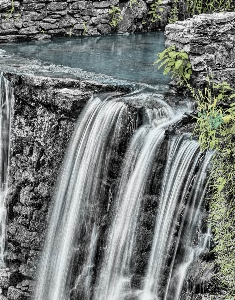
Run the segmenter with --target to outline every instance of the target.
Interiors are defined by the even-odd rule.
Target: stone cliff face
[[[144,0],[132,1],[126,0],[122,1],[118,0],[102,1],[50,0],[22,0],[18,1],[4,0],[0,4],[0,42],[5,42],[30,39],[47,39],[56,36],[68,36],[95,35],[106,34],[117,31],[122,32],[147,31],[165,27],[171,7],[171,0],[165,0],[161,6],[164,12],[160,12],[161,20],[157,19],[155,22],[151,22],[151,15],[148,13],[150,9],[150,5],[156,1]],[[120,8],[121,13],[123,20],[120,21],[118,27],[114,28],[110,25],[112,17],[109,12],[112,6],[116,6]]]
[[[235,87],[235,12],[223,12],[225,13],[205,14],[194,16],[193,18],[167,25],[165,29],[166,41],[166,45],[167,47],[175,44],[179,50],[185,50],[189,55],[190,61],[194,72],[193,81],[194,85],[199,85],[208,72],[214,75],[214,78],[220,81],[225,81],[229,82],[231,86]]]
[[[2,291],[1,300],[7,299],[11,300],[30,299],[35,283],[36,270],[43,244],[48,221],[53,194],[65,152],[76,121],[84,106],[92,95],[99,92],[121,91],[121,88],[110,86],[96,82],[92,82],[76,79],[66,79],[28,75],[18,75],[11,73],[4,73],[14,88],[14,95],[15,99],[13,108],[11,142],[11,163],[9,189],[7,201],[8,212],[7,233],[7,250],[6,257],[8,269],[0,272],[0,287]]]

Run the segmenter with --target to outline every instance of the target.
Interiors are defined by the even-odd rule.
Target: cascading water
[[[182,114],[176,113],[165,101],[152,97],[157,108],[146,108],[143,121],[146,125],[140,127],[133,136],[125,157],[118,184],[112,197],[112,203],[103,203],[107,196],[104,189],[104,184],[107,180],[112,156],[123,125],[127,123],[128,108],[123,102],[107,97],[103,102],[100,98],[91,99],[80,118],[67,154],[55,199],[55,206],[53,211],[43,254],[35,296],[35,300],[159,300],[179,300],[187,270],[199,250],[200,246],[193,248],[192,241],[197,230],[206,184],[206,171],[212,154],[208,154],[205,158],[200,151],[199,146],[188,134],[166,138],[165,133],[168,126],[173,124],[181,118]],[[152,210],[156,218],[150,231],[152,237],[146,242],[150,249],[144,254],[146,262],[138,274],[136,266],[142,253],[139,238],[143,229],[140,224],[146,204],[145,198],[151,182],[159,186],[159,194],[154,201],[156,207]],[[105,242],[99,244],[102,233],[100,218],[106,223]],[[154,169],[162,164],[162,156],[165,156],[165,165],[158,170],[158,176],[153,180]],[[112,216],[110,223],[103,220],[109,209]],[[147,101],[149,97],[145,94],[139,97]],[[126,98],[124,102],[139,95],[134,95]],[[133,278],[138,279],[138,283],[133,284]],[[106,206],[106,211],[102,210],[100,206]],[[97,263],[97,253],[101,254]],[[162,153],[163,147],[166,152]]]
[[[192,188],[192,193],[186,203],[186,197],[195,174],[197,165],[201,155],[199,146],[196,142],[188,140],[184,135],[172,140],[162,184],[162,188],[161,193],[158,211],[156,218],[153,243],[146,274],[144,281],[144,286],[143,293],[140,298],[142,300],[147,300],[162,299],[164,294],[161,290],[162,282],[163,270],[166,264],[166,261],[173,243],[174,234],[183,207],[186,206],[183,213],[185,218],[181,223],[181,227],[185,232],[185,238],[179,234],[176,240],[175,251],[179,251],[178,243],[181,243],[182,249],[186,245],[190,247],[192,240],[192,233],[195,233],[199,218],[198,212],[201,208],[202,200],[204,195],[206,168],[208,164],[208,159],[206,159],[200,170]],[[177,281],[172,274],[172,268],[175,268],[174,256],[173,258],[170,270],[170,278],[172,275],[172,288],[177,287],[175,292],[169,293],[169,285],[166,289],[164,299],[169,300],[178,300],[181,292],[183,278],[180,273]],[[185,254],[179,257],[179,266],[184,260],[182,256],[188,256]]]
[[[103,266],[95,293],[94,299],[99,300],[113,300],[124,299],[124,294],[128,292],[126,287],[130,284],[131,277],[130,266],[135,243],[138,218],[145,188],[147,181],[151,172],[153,163],[156,158],[163,140],[165,132],[161,123],[166,127],[167,122],[174,114],[170,107],[165,107],[146,111],[146,119],[148,123],[153,123],[153,126],[143,126],[137,131],[127,152],[117,196],[115,201],[116,209],[115,217],[110,231],[108,244]]]
[[[94,251],[99,233],[98,226],[94,225],[100,223],[99,216],[100,203],[103,199],[107,182],[110,160],[121,132],[121,128],[127,117],[127,109],[125,105],[120,102],[107,97],[103,101],[98,97],[90,100],[78,122],[69,150],[65,159],[55,199],[55,206],[52,214],[40,270],[39,271],[39,279],[35,295],[35,299],[40,300],[49,300],[70,299],[71,282],[73,274],[72,269],[78,267],[78,275],[75,281],[75,285],[71,291],[76,296],[77,288],[84,299],[91,299],[90,282],[92,274],[92,266],[95,253]],[[75,257],[84,257],[85,263],[83,268],[76,265],[76,261]]]
[[[11,110],[13,99],[13,93],[12,89],[8,80],[1,75],[0,76],[0,266],[1,268],[5,267],[5,236],[7,212],[5,201],[7,193],[8,187],[9,164],[10,158],[10,141],[11,119]]]

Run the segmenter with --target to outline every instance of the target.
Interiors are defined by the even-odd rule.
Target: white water
[[[94,297],[95,300],[122,300],[128,295],[132,295],[131,284],[131,280],[132,274],[130,268],[131,261],[134,254],[137,230],[137,224],[144,193],[147,181],[151,173],[154,162],[157,158],[165,133],[164,127],[171,124],[180,118],[179,115],[170,120],[174,115],[173,110],[162,100],[158,102],[163,106],[156,109],[146,109],[146,114],[144,119],[147,124],[151,124],[153,126],[144,126],[139,129],[134,136],[126,155],[125,163],[122,169],[122,176],[115,201],[116,209],[115,216],[109,233],[107,249],[95,292]]]
[[[6,228],[6,224],[7,212],[5,200],[7,195],[8,187],[9,172],[10,150],[10,141],[11,119],[11,110],[13,99],[13,92],[10,86],[10,82],[1,75],[0,76],[0,268],[5,268],[5,248]]]
[[[39,278],[34,299],[41,300],[60,300],[69,299],[70,288],[71,270],[73,266],[73,257],[77,251],[82,250],[76,240],[88,239],[88,252],[92,249],[92,245],[97,242],[91,240],[98,235],[98,229],[94,224],[98,215],[99,203],[103,195],[103,185],[106,184],[110,159],[112,152],[115,148],[116,141],[119,137],[122,123],[125,121],[127,113],[125,104],[108,98],[102,102],[99,98],[91,99],[85,108],[82,115],[79,120],[67,154],[64,163],[55,198],[55,204],[51,219],[39,272]],[[87,283],[85,287],[86,292],[89,297],[89,292],[90,270],[82,270],[87,273]],[[87,261],[89,265],[93,264],[94,253],[86,253],[87,257]],[[79,276],[76,282],[79,283]]]
[[[173,242],[174,233],[179,216],[185,205],[184,215],[185,219],[188,209],[187,221],[185,225],[183,220],[181,220],[181,229],[178,234],[175,247],[175,251],[177,251],[179,242],[188,248],[185,254],[179,257],[178,267],[179,265],[177,280],[173,277],[171,283],[172,270],[175,266],[174,255],[171,265],[170,273],[167,279],[168,283],[166,289],[164,299],[171,300],[178,300],[180,295],[186,274],[185,261],[188,261],[187,268],[193,260],[190,258],[192,254],[191,247],[193,236],[196,232],[195,228],[198,224],[199,215],[205,190],[206,174],[206,169],[211,155],[205,161],[198,174],[197,180],[193,178],[196,170],[196,166],[200,157],[199,146],[195,141],[191,141],[184,136],[180,136],[173,139],[169,153],[166,169],[165,171],[160,200],[160,206],[156,218],[156,222],[153,243],[147,271],[144,282],[144,289],[140,299],[143,300],[149,300],[162,299],[163,297],[161,288],[163,284],[162,279],[163,272],[169,251]],[[185,203],[186,196],[190,185],[193,179],[194,179],[194,185],[192,188],[193,194],[189,200]],[[179,234],[184,226],[185,236]],[[173,292],[168,291],[171,284]],[[203,184],[204,188],[200,188]],[[193,203],[188,203],[190,200]]]
[[[188,270],[192,263],[197,260],[199,256],[207,247],[211,236],[209,228],[206,234],[200,234],[198,243],[194,245],[192,244],[193,238],[197,237],[197,229],[201,218],[202,206],[206,190],[206,178],[208,165],[212,157],[213,153],[207,153],[194,181],[191,192],[188,198],[178,235],[174,253],[172,260],[165,292],[164,300],[178,300],[180,297],[184,281]]]
[[[204,196],[206,179],[206,171],[211,155],[207,156],[198,173],[196,169],[202,156],[198,144],[185,134],[171,138],[168,142],[167,160],[161,183],[161,190],[155,224],[152,246],[148,259],[148,267],[142,275],[142,284],[137,288],[132,286],[133,271],[132,264],[136,254],[138,233],[143,229],[138,228],[146,188],[153,169],[153,164],[158,163],[158,159],[165,134],[165,129],[181,118],[181,114],[175,114],[171,108],[162,99],[153,99],[158,102],[157,108],[146,108],[145,115],[143,119],[146,125],[139,128],[134,135],[126,154],[121,172],[120,182],[115,195],[109,195],[110,203],[106,203],[106,214],[110,207],[111,201],[113,215],[107,237],[106,245],[103,249],[102,263],[96,261],[97,250],[100,246],[99,241],[102,232],[98,218],[103,215],[100,211],[100,204],[104,196],[104,185],[107,184],[110,159],[115,149],[115,144],[120,136],[122,123],[126,121],[128,112],[126,107],[123,103],[108,98],[104,101],[96,98],[89,102],[79,120],[65,160],[55,199],[55,206],[52,214],[43,256],[38,274],[39,278],[35,295],[35,300],[128,300],[154,300],[158,299],[171,300],[178,300],[180,295],[186,274],[189,267],[199,252],[200,246],[192,248],[192,239],[198,224],[202,204]],[[163,280],[163,275],[169,252],[173,243],[177,246],[173,249],[172,260],[167,277]],[[179,239],[175,235],[179,215],[183,215],[181,224],[178,228]],[[74,259],[82,253],[83,261]],[[179,259],[178,251],[183,251],[183,256]],[[136,97],[133,93],[126,101]],[[145,95],[142,99],[148,100],[149,95]],[[186,246],[181,250],[182,242]],[[136,128],[133,122],[130,126]]]

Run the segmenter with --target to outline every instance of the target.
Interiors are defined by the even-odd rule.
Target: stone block
[[[8,300],[28,300],[30,296],[29,294],[22,291],[12,286],[10,286],[8,290],[7,296]]]
[[[45,9],[46,4],[44,3],[30,3],[24,6],[24,8],[25,11],[41,11],[44,7]]]
[[[43,30],[49,30],[56,29],[60,26],[59,25],[58,23],[51,24],[53,23],[48,23],[40,22],[39,25]]]
[[[72,10],[83,10],[87,9],[87,2],[85,1],[77,1],[73,3],[72,3],[69,8]]]
[[[10,285],[10,274],[7,270],[3,269],[1,270],[0,271],[0,288],[4,288],[5,289],[9,287]]]
[[[94,2],[93,5],[95,8],[109,8],[111,6],[109,1],[102,1],[100,2]]]
[[[67,7],[67,2],[59,3],[53,3],[55,2],[51,3],[47,6],[47,10],[52,11],[65,10]]]
[[[31,35],[39,33],[39,30],[37,26],[28,26],[30,27],[23,28],[19,30],[19,34],[27,35]]]

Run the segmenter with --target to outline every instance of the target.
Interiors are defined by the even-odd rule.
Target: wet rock
[[[215,79],[219,80],[223,77],[223,81],[229,82],[235,88],[233,75],[233,71],[229,68],[234,67],[235,53],[235,12],[222,12],[224,13],[204,14],[198,15],[184,21],[179,21],[174,24],[170,24],[166,26],[166,46],[176,45],[177,49],[186,51],[189,55],[190,60],[194,74],[194,85],[199,86],[201,85],[200,78],[202,73],[207,73],[209,69],[212,75],[213,74]]]
[[[112,29],[110,25],[106,24],[99,24],[97,27],[98,32],[100,32],[102,34],[106,34],[110,33]]]
[[[145,14],[146,14],[148,9],[146,4],[143,0],[139,0],[138,3],[139,4],[134,4],[131,8],[129,3],[124,7],[121,14],[123,18],[124,19],[120,21],[118,25],[118,30],[119,32],[134,31],[136,27],[135,28],[135,24],[134,20],[137,19],[142,19]]]
[[[30,299],[30,295],[29,294],[18,289],[12,286],[10,286],[8,290],[7,296],[8,300],[26,300]]]
[[[149,31],[162,28],[166,25],[170,10],[171,0],[163,1],[161,5],[164,10],[161,13],[161,22],[150,22],[151,17],[148,12],[153,1],[143,0],[139,0],[131,5],[129,0],[93,1],[69,1],[61,0],[56,2],[43,0],[37,1],[14,1],[14,10],[10,12],[12,8],[12,0],[3,0],[0,4],[0,14],[5,17],[1,18],[0,23],[0,42],[6,42],[10,40],[22,40],[22,35],[26,35],[26,39],[43,39],[39,32],[43,31],[47,38],[55,36],[61,36],[70,35],[77,36],[81,35],[84,28],[77,28],[73,30],[74,25],[87,23],[92,26],[85,34],[90,35],[108,34],[111,30],[110,25],[110,18],[111,20],[110,10],[112,6],[120,7],[124,21],[120,21],[119,32]],[[69,18],[74,18],[73,22],[68,21]],[[116,32],[116,27],[111,29]],[[8,34],[9,38],[3,38]],[[95,21],[90,19],[97,18]]]
[[[5,289],[9,287],[10,285],[10,272],[5,269],[1,269],[3,270],[0,270],[0,287],[1,289]],[[1,300],[1,297],[0,299]]]

